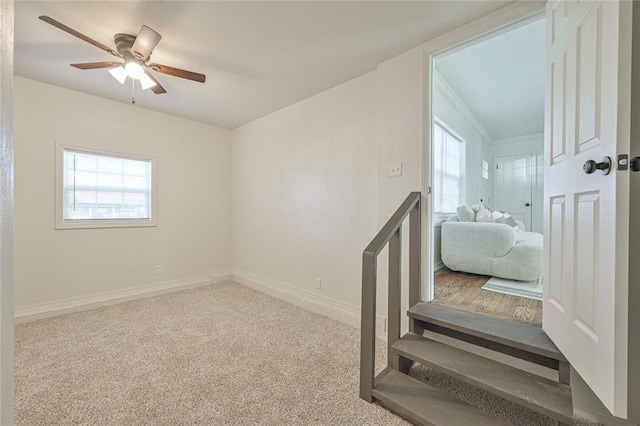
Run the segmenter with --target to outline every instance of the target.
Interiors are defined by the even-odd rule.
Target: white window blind
[[[152,161],[128,158],[71,150],[65,148],[63,152],[63,217],[64,221],[151,219],[152,209]]]
[[[461,205],[461,196],[463,188],[464,152],[464,145],[462,141],[453,135],[438,123],[434,123],[433,157],[433,190],[434,212],[441,213],[449,213],[456,212],[457,207]]]

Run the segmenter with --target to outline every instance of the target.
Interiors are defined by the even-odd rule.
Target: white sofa
[[[522,230],[515,231],[512,227],[497,223],[473,222],[460,222],[457,215],[453,215],[442,224],[441,241],[441,253],[443,263],[451,270],[498,277],[515,280],[530,281],[538,279],[542,275],[543,263],[543,234],[525,231],[522,222],[517,223]]]

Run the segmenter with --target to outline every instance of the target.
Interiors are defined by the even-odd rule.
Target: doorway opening
[[[440,53],[433,57],[432,77],[432,121],[431,177],[433,242],[434,303],[466,311],[538,326],[542,324],[543,218],[543,179],[545,68],[545,18],[539,17]]]

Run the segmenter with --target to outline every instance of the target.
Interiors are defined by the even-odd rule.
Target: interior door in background
[[[509,213],[514,219],[522,221],[525,225],[525,230],[531,231],[532,221],[532,202],[533,166],[533,153],[524,153],[522,154],[495,156],[494,184],[494,209]]]

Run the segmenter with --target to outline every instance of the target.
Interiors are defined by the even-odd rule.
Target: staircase
[[[418,363],[556,420],[561,424],[574,424],[571,391],[569,384],[569,364],[541,328],[487,317],[420,301],[420,192],[414,192],[409,196],[365,250],[363,256],[362,320],[360,396],[370,402],[375,401],[408,420],[419,425],[507,425],[508,423],[408,375],[411,365]],[[388,365],[377,377],[374,372],[375,358],[375,329],[377,256],[388,244],[389,249]],[[409,332],[400,337],[401,228],[406,216],[410,216],[409,267]]]

